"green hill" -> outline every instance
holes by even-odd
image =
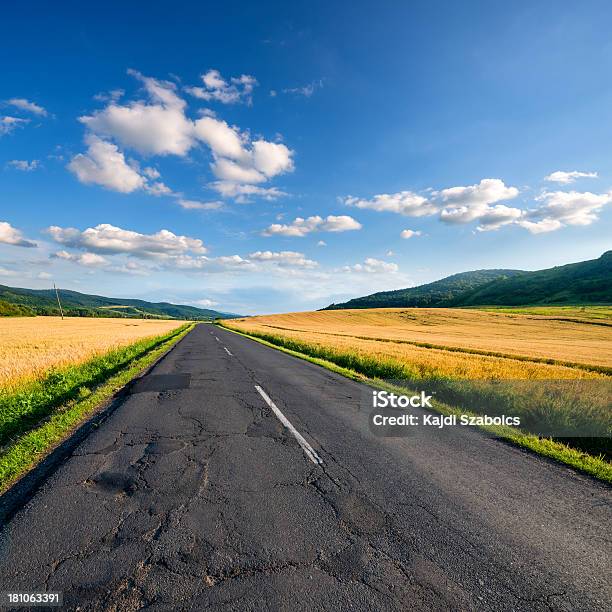
[[[156,303],[134,299],[112,298],[85,294],[69,290],[60,290],[59,293],[64,313],[69,316],[147,318],[166,318],[190,320],[212,320],[216,318],[230,318],[238,315],[184,305],[177,305],[165,302]],[[17,288],[0,285],[0,316],[56,315],[60,315],[54,290],[38,290],[23,288]]]
[[[495,279],[511,277],[523,273],[518,270],[505,270],[481,270],[459,273],[431,283],[411,288],[375,293],[364,297],[356,298],[344,303],[330,305],[325,309],[372,308],[395,307],[434,307],[442,305],[460,295],[491,283]]]
[[[471,292],[458,296],[449,302],[448,306],[503,305],[508,306],[546,304],[550,305],[561,304],[612,304],[612,251],[608,251],[597,259],[531,272],[508,278],[496,280]]]
[[[612,304],[612,251],[607,251],[600,258],[533,272],[514,270],[483,270],[461,273],[427,284],[407,289],[377,293],[340,304],[331,304],[327,309],[400,307],[436,307],[549,305]]]

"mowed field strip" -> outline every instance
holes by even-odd
[[[151,338],[165,334],[183,325],[185,321],[163,320],[141,320],[137,319],[68,317],[63,320],[58,317],[17,317],[15,318],[0,318],[0,388],[10,388],[46,374],[49,369],[81,363],[93,357],[146,338]]]
[[[281,314],[225,321],[225,326],[246,332],[281,336],[339,350],[353,350],[357,352],[408,363],[424,374],[438,374],[463,378],[580,378],[598,376],[581,368],[544,364],[540,360],[552,360],[565,363],[608,368],[612,367],[612,326],[592,324],[586,316],[584,321],[561,319],[552,313],[545,316],[460,309],[395,308],[324,311]]]

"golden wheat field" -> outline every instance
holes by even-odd
[[[144,338],[154,337],[169,332],[185,323],[181,321],[72,317],[63,319],[57,317],[17,317],[13,318],[0,318],[0,387],[7,387],[25,380],[38,377],[51,367],[78,363],[117,347],[124,346]]]
[[[603,376],[578,367],[546,364],[538,360],[546,359],[583,365],[612,367],[612,326],[534,315],[454,309],[396,308],[308,312],[263,316],[225,321],[225,325],[242,331],[276,335],[335,350],[397,361],[407,364],[424,376],[433,375],[478,379],[489,378],[546,379],[589,378]],[[486,355],[488,351],[497,355]]]

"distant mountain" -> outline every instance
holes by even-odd
[[[607,251],[598,259],[565,265],[539,271],[524,273],[519,276],[496,280],[471,292],[458,296],[447,305],[453,306],[502,305],[514,306],[519,305],[552,304],[612,304],[612,251]]]
[[[612,251],[607,251],[600,258],[533,272],[514,270],[482,270],[457,274],[435,282],[408,289],[376,293],[340,304],[331,304],[327,309],[400,307],[448,307],[500,305],[511,306],[545,304],[612,304]]]
[[[70,316],[101,317],[156,318],[167,318],[189,320],[212,320],[216,318],[233,318],[241,315],[183,305],[177,305],[165,302],[156,303],[134,299],[112,298],[85,294],[69,290],[59,290],[60,299],[65,313]],[[54,290],[38,290],[23,288],[17,288],[0,285],[0,316],[49,315],[60,315]]]
[[[325,309],[373,308],[394,307],[435,307],[440,306],[464,293],[469,292],[486,285],[497,279],[515,276],[523,273],[521,270],[481,270],[459,273],[428,284],[410,288],[376,293],[364,297],[356,298],[340,304],[332,304]]]

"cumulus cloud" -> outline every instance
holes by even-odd
[[[143,155],[176,155],[184,158],[192,148],[202,144],[208,145],[212,154],[211,170],[219,182],[234,183],[238,186],[260,184],[276,176],[293,170],[293,151],[284,144],[260,139],[252,141],[249,134],[208,113],[193,121],[186,114],[186,103],[177,93],[176,86],[170,82],[147,77],[135,71],[128,71],[142,83],[149,100],[139,100],[121,105],[114,99],[104,108],[89,115],[80,117],[80,121],[100,140],[133,150]],[[241,91],[252,91],[253,84],[247,74],[234,80],[224,89],[220,75],[207,73],[206,81],[212,89],[206,94],[227,96],[241,84]],[[128,191],[142,187],[157,195],[173,195],[160,184],[134,186],[138,181],[134,175]],[[160,174],[153,168],[146,167],[140,178],[155,180]],[[251,190],[252,196],[275,197],[274,192]],[[138,173],[134,164],[125,164],[129,168]],[[226,188],[224,192],[231,192],[232,188]],[[246,195],[238,192],[237,197]]]
[[[472,222],[489,213],[491,205],[501,201],[512,199],[518,196],[519,192],[517,188],[506,186],[501,179],[482,179],[477,185],[452,187],[433,194],[443,202],[444,207],[440,213],[440,219],[444,222],[454,224],[462,224]]]
[[[195,121],[194,126],[195,135],[209,146],[214,155],[244,162],[248,161],[249,155],[245,148],[246,141],[246,137],[240,134],[239,130],[234,127],[230,127],[225,121],[209,116],[205,116]]]
[[[552,219],[543,219],[539,221],[531,221],[527,219],[524,219],[518,222],[520,226],[534,234],[545,233],[561,229],[563,226],[560,221]]]
[[[82,231],[75,228],[63,228],[56,226],[49,227],[46,231],[55,242],[73,248],[95,253],[114,254],[121,253],[143,258],[162,258],[166,256],[178,256],[189,252],[194,253],[205,253],[207,249],[201,240],[181,235],[177,235],[168,230],[163,229],[153,234],[144,234],[124,229],[108,224],[100,224],[95,227],[86,229]]]
[[[292,156],[293,152],[285,145],[281,143],[275,143],[262,140],[253,141],[252,148],[252,154],[253,164],[255,168],[269,178],[285,173],[293,171],[294,167]]]
[[[145,183],[144,187],[145,191],[151,195],[158,196],[168,196],[177,195],[164,183],[160,181],[156,181],[151,183]]]
[[[28,160],[10,160],[7,164],[12,167],[18,170],[28,172],[32,171],[39,167],[39,160],[26,161]]]
[[[545,181],[554,182],[561,184],[569,184],[574,183],[576,179],[585,178],[598,178],[598,172],[566,171],[555,171],[544,178]]]
[[[41,106],[35,103],[23,98],[12,98],[8,100],[7,99],[6,103],[19,109],[26,112],[41,116],[47,116],[48,114],[47,110]]]
[[[26,125],[31,120],[27,119],[18,118],[10,116],[4,116],[0,118],[0,135],[8,134],[18,128]]]
[[[518,222],[521,226],[533,233],[540,233],[554,231],[568,225],[577,226],[584,226],[589,225],[598,219],[598,214],[604,207],[612,202],[612,192],[601,194],[596,194],[589,192],[580,192],[572,191],[568,192],[557,191],[543,193],[535,199],[539,204],[536,208],[527,212],[524,219]]]
[[[210,187],[219,193],[224,197],[235,199],[239,203],[245,203],[249,202],[251,197],[259,197],[265,200],[274,200],[280,197],[288,195],[287,193],[282,191],[275,187],[266,188],[250,184],[241,184],[230,181],[217,181],[209,184]]]
[[[317,215],[306,218],[297,217],[291,224],[271,224],[263,233],[264,236],[280,235],[290,237],[302,237],[312,232],[324,231],[327,232],[341,232],[361,229],[362,225],[352,217],[344,215],[338,216],[330,215],[325,218]]]
[[[240,164],[229,159],[221,158],[214,162],[211,166],[211,168],[216,177],[224,181],[236,183],[246,183],[248,184],[264,182],[267,178],[255,168]]]
[[[88,148],[86,153],[74,156],[68,165],[69,170],[75,174],[80,182],[87,184],[97,184],[109,189],[123,193],[130,193],[145,186],[146,180],[137,170],[126,162],[124,154],[119,150],[117,146],[90,133],[86,138]]]
[[[401,238],[405,239],[409,239],[413,237],[417,237],[422,235],[421,231],[408,229],[404,229],[400,234]]]
[[[524,213],[522,210],[516,208],[508,207],[504,205],[497,205],[487,207],[486,211],[478,217],[478,231],[489,231],[496,230],[505,225],[511,224],[520,219]]]
[[[176,270],[182,270],[188,272],[209,272],[213,273],[222,272],[235,272],[255,269],[254,263],[238,255],[222,256],[212,258],[205,255],[195,256],[187,254],[180,255],[174,255],[163,259],[162,263],[163,269]]]
[[[226,104],[231,104],[240,102],[244,102],[250,105],[252,102],[252,94],[254,87],[258,85],[257,80],[253,76],[244,74],[237,77],[232,77],[229,82],[223,78],[218,70],[212,69],[200,76],[204,86],[191,87],[187,87],[186,91],[198,99],[209,101],[216,101]]]
[[[180,207],[186,210],[217,210],[223,207],[223,203],[219,201],[204,202],[179,198],[176,200]]]
[[[282,251],[278,252],[268,251],[256,251],[248,256],[250,260],[260,262],[277,264],[281,266],[291,266],[305,268],[313,268],[318,266],[317,262],[313,260],[307,259],[303,253],[291,251]]]
[[[438,211],[438,207],[426,198],[410,191],[403,191],[393,194],[379,194],[368,200],[350,196],[345,197],[343,201],[346,205],[364,209],[368,209],[380,212],[392,212],[411,217],[419,217],[433,214]]]
[[[0,243],[8,244],[9,245],[30,248],[38,247],[36,243],[23,238],[22,232],[15,228],[9,223],[5,221],[0,221]]]
[[[103,109],[88,116],[83,116],[78,119],[93,132],[106,137],[115,139],[124,146],[135,150],[144,155],[173,155],[185,156],[194,144],[193,123],[185,116],[184,111],[186,104],[175,92],[176,87],[173,83],[146,77],[135,71],[129,73],[140,80],[153,102],[136,101],[126,105],[120,105],[113,101]]]
[[[349,266],[342,267],[342,271],[347,272],[352,272],[373,274],[382,273],[396,273],[399,269],[397,264],[373,258],[366,258],[364,262]]]
[[[109,263],[107,259],[100,255],[88,252],[75,254],[62,250],[51,255],[52,258],[68,261],[88,267],[96,267],[103,266]]]

